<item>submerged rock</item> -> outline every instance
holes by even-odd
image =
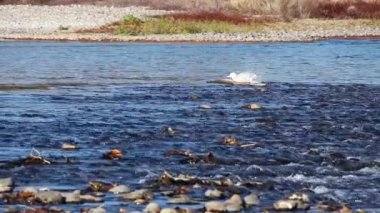
[[[8,192],[12,191],[14,184],[14,182],[12,178],[10,177],[8,178],[4,178],[0,179],[0,193],[7,192]]]

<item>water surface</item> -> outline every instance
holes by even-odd
[[[256,210],[271,206],[274,201],[292,193],[302,191],[309,193],[312,199],[312,206],[321,201],[345,202],[355,209],[364,208],[371,212],[380,211],[380,171],[379,144],[380,126],[380,40],[345,41],[334,40],[308,43],[234,44],[81,43],[73,42],[0,42],[0,177],[14,176],[17,186],[47,187],[59,190],[84,189],[90,180],[98,180],[129,185],[133,188],[141,188],[151,181],[157,180],[160,174],[165,170],[178,174],[183,173],[209,178],[228,177],[234,180],[259,181],[273,185],[272,189],[249,189],[260,195],[263,203]],[[206,83],[210,80],[222,78],[232,71],[254,71],[268,84],[264,87],[227,86]],[[201,155],[212,152],[219,161],[215,164],[206,163],[190,164],[180,158],[163,156],[168,150],[188,150]],[[53,160],[53,165],[9,167],[9,161],[27,156],[32,148],[38,149],[43,155]],[[114,196],[107,194],[105,208],[114,211],[120,207],[142,210],[143,206],[136,206],[128,202],[120,202]],[[246,148],[222,145],[220,141],[224,135],[234,135],[242,144],[255,142],[258,146]],[[125,158],[119,161],[102,160],[100,155],[113,148],[120,148],[125,154]],[[76,143],[82,148],[78,151],[62,151],[59,146],[66,141]],[[263,110],[251,111],[242,107],[249,103],[261,103]],[[169,126],[177,131],[173,136],[162,134],[162,130]],[[90,205],[62,205],[67,210]],[[198,108],[202,104],[208,104],[213,108],[207,110]],[[190,194],[203,201],[195,191]]]

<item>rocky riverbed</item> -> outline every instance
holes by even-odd
[[[109,7],[85,5],[55,6],[6,5],[0,7],[0,40],[60,40],[67,41],[71,40],[92,41],[141,41],[164,42],[180,41],[193,42],[268,42],[291,41],[307,41],[331,38],[378,38],[380,35],[380,26],[377,24],[372,25],[362,24],[360,20],[294,20],[294,27],[288,28],[268,28],[259,32],[237,33],[211,33],[168,35],[147,35],[131,36],[110,34],[92,33],[77,33],[78,30],[98,28],[102,26],[119,20],[126,15],[132,15],[138,17],[145,17],[167,13],[167,11],[156,10],[152,10],[142,7]]]

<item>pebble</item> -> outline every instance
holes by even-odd
[[[160,204],[154,203],[156,202],[152,202],[148,204],[144,210],[145,213],[158,213],[162,210],[161,209],[159,205]]]

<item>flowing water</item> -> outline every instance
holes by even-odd
[[[304,191],[310,195],[312,205],[325,200],[348,204],[355,209],[363,208],[370,212],[380,212],[380,40],[332,40],[307,43],[217,44],[96,43],[58,42],[1,42],[0,48],[0,177],[13,176],[17,187],[29,186],[62,190],[85,189],[89,181],[96,180],[124,184],[137,189],[157,179],[164,170],[177,174],[184,173],[205,178],[227,177],[236,180],[265,182],[273,186],[267,189],[250,189],[261,197],[262,203],[256,210],[271,206],[274,201],[294,192]],[[232,71],[237,72],[248,71],[256,73],[267,84],[263,87],[217,85],[208,81],[222,78]],[[164,156],[169,150],[187,150],[200,155],[212,152],[217,159],[217,163],[202,163],[190,164],[181,158]],[[28,156],[33,147],[45,157],[53,161],[52,165],[32,165],[10,166],[9,162]],[[105,197],[105,208],[115,212],[120,207],[141,210],[145,206],[137,206],[130,202],[120,201],[107,193]],[[241,147],[220,144],[224,135],[234,135],[242,144],[255,142],[256,146]],[[101,159],[102,154],[114,147],[123,150],[124,158],[118,161]],[[60,148],[63,142],[77,143],[82,149],[73,151],[65,151]],[[260,103],[264,108],[255,112],[242,107],[250,103]],[[60,206],[68,210],[97,205],[86,204]],[[163,130],[170,126],[177,132],[173,135],[163,135]],[[199,109],[202,104],[209,104],[212,109]],[[163,200],[157,190],[156,199]],[[0,203],[0,209],[6,205]]]

